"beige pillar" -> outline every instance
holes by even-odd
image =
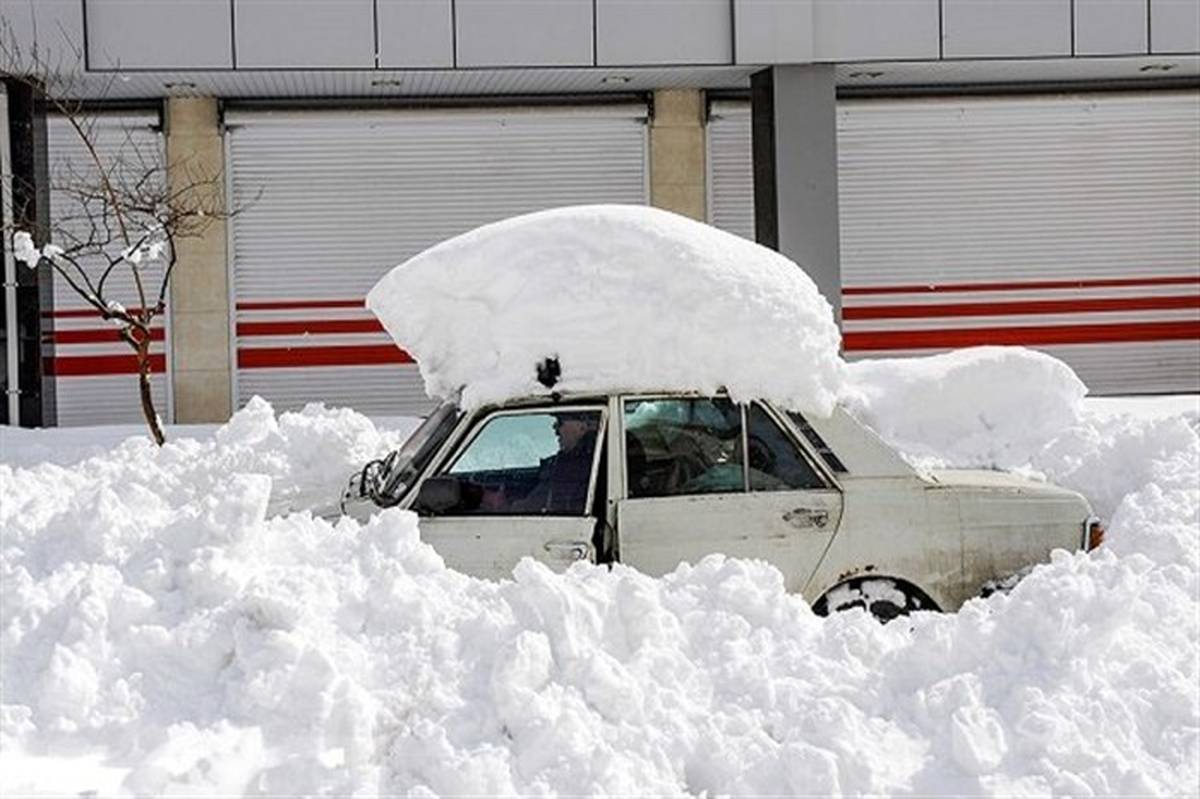
[[[706,170],[704,118],[705,102],[702,90],[662,90],[654,92],[654,115],[650,131],[650,204],[705,222],[707,216],[706,193]]]
[[[170,298],[171,352],[175,423],[224,422],[232,412],[232,368],[230,348],[230,308],[227,260],[226,221],[217,218],[195,236],[180,239],[177,244],[178,259],[172,277]],[[208,203],[224,185],[224,153],[216,98],[168,98],[166,102],[166,144],[168,179],[172,194],[196,186],[198,182],[207,181]]]

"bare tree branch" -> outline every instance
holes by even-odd
[[[46,241],[38,241],[39,263],[49,264],[54,274],[105,321],[118,325],[118,336],[135,354],[143,416],[156,443],[165,441],[150,386],[153,357],[150,351],[153,320],[165,312],[170,283],[178,263],[179,241],[204,235],[213,223],[231,218],[239,209],[226,208],[224,174],[207,172],[187,161],[166,165],[159,149],[141,146],[131,130],[120,131],[123,140],[113,146],[114,131],[79,98],[93,94],[82,90],[81,53],[76,49],[76,67],[49,59],[35,42],[25,53],[5,21],[0,19],[0,74],[25,83],[67,124],[83,156],[82,161],[57,165],[49,187],[54,208]],[[111,73],[100,91],[102,97],[118,75]],[[2,231],[9,243],[20,228]]]

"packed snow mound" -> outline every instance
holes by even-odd
[[[917,462],[931,466],[1013,468],[1028,463],[1031,456],[1065,429],[1077,423],[1087,388],[1068,365],[1045,353],[1018,347],[974,347],[926,357],[865,360],[850,363],[842,401],[848,410]]]
[[[579,206],[528,214],[479,228],[431,248],[392,270],[368,293],[367,304],[398,344],[415,356],[431,397],[454,397],[462,389],[461,403],[467,407],[550,391],[537,381],[537,366],[547,358],[557,358],[562,372],[554,391],[685,389],[712,392],[723,387],[736,399],[767,398],[789,407],[825,415],[832,409],[841,383],[840,336],[829,305],[803,270],[784,256],[744,239],[666,211],[640,206]]]
[[[656,580],[626,569],[578,565],[562,575],[526,560],[508,582],[479,581],[448,569],[421,537],[415,515],[389,509],[365,524],[271,510],[275,495],[296,506],[325,484],[336,493],[347,461],[377,456],[388,442],[357,413],[319,409],[277,416],[256,402],[210,438],[155,447],[143,436],[75,465],[0,466],[0,793],[178,795],[1072,795],[1194,795],[1200,776],[1200,557],[1199,437],[1193,419],[1092,418],[1085,410],[1037,454],[1052,480],[1068,476],[1090,497],[1094,486],[1115,502],[1107,546],[1093,555],[1059,553],[1006,594],[968,603],[958,614],[925,614],[883,627],[857,611],[819,620],[767,564],[710,557]],[[946,422],[963,427],[965,410],[949,407]]]

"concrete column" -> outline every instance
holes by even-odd
[[[706,194],[704,119],[705,106],[703,92],[699,90],[663,90],[654,92],[654,113],[650,131],[650,204],[702,221],[707,217]]]
[[[776,66],[752,75],[752,118],[756,238],[760,243],[773,248],[797,262],[812,277],[833,308],[840,325],[841,289],[838,204],[835,79],[833,65]]]
[[[232,369],[229,334],[231,313],[228,282],[226,221],[216,219],[197,236],[178,241],[178,258],[172,278],[170,298],[171,355],[175,423],[224,422],[232,413]],[[215,98],[167,98],[166,103],[166,145],[169,186],[174,194],[203,179],[224,175],[224,151],[219,122],[218,105]]]

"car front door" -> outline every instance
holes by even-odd
[[[594,560],[593,536],[598,525],[593,511],[604,432],[605,410],[595,405],[495,411],[476,421],[461,444],[454,449],[437,470],[434,477],[453,481],[460,494],[459,502],[428,517],[417,502],[422,539],[433,546],[451,568],[476,576],[494,579],[509,577],[520,559],[528,556],[561,570],[576,561]]]
[[[618,501],[617,530],[620,561],[656,577],[671,571],[682,561],[694,563],[709,553],[767,560],[783,572],[788,591],[802,591],[833,539],[842,515],[842,496],[831,477],[804,446],[790,436],[766,408],[757,404],[740,406],[725,398],[633,397],[622,399],[624,494]]]

